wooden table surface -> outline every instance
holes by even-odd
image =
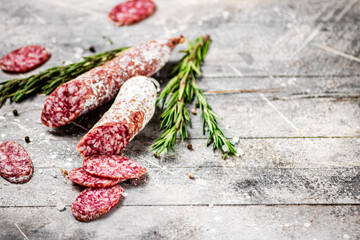
[[[149,40],[184,35],[192,40],[202,34],[210,34],[213,41],[202,70],[204,74],[198,81],[215,112],[224,118],[218,123],[230,139],[241,138],[236,147],[239,156],[223,160],[220,152],[205,147],[207,137],[202,135],[200,116],[193,116],[189,140],[177,143],[174,151],[157,159],[149,151],[150,144],[159,136],[159,108],[149,124],[126,148],[125,155],[145,165],[149,169],[146,178],[121,184],[126,194],[111,212],[98,220],[87,223],[79,222],[73,218],[70,209],[71,204],[82,189],[61,177],[60,168],[70,170],[81,165],[82,159],[76,151],[76,144],[87,131],[73,124],[57,129],[48,129],[40,121],[41,108],[46,96],[38,95],[19,104],[7,102],[0,111],[0,141],[13,140],[23,145],[33,160],[35,171],[31,180],[25,184],[11,184],[0,178],[0,239],[22,239],[24,234],[30,239],[360,239],[360,6],[360,0],[305,0],[301,1],[283,0],[178,0],[174,1],[156,0],[157,10],[155,14],[139,24],[119,28],[108,23],[107,14],[120,1],[82,0],[0,0],[0,56],[23,45],[40,44],[52,49],[52,57],[46,64],[24,76],[67,62],[78,62],[81,56],[90,54],[89,47],[93,45],[98,52],[124,46],[132,46]],[[106,109],[108,105],[75,122],[86,128],[92,125]],[[165,85],[170,67],[183,56],[175,50],[170,62],[160,74],[154,75]],[[19,76],[0,72],[0,82]],[[59,212],[55,206],[60,203],[65,204],[66,210]],[[210,93],[223,90],[242,90],[234,93]],[[23,140],[28,135],[32,141],[28,144]],[[18,118],[11,113],[15,108],[19,113]],[[192,172],[196,176],[193,181],[187,175]],[[188,143],[193,145],[193,152],[186,148]]]

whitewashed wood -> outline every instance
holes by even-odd
[[[359,136],[359,129],[360,109],[357,101],[352,99],[346,100],[336,101],[336,97],[324,98],[305,98],[308,96],[293,96],[280,98],[270,94],[254,93],[245,93],[219,96],[215,95],[208,95],[207,98],[216,113],[223,117],[223,120],[219,120],[219,125],[228,137],[314,137],[323,136],[327,137],[340,136]],[[85,130],[72,124],[59,129],[50,129],[45,127],[40,121],[41,109],[39,105],[43,103],[40,98],[36,98],[36,107],[29,102],[25,103],[26,108],[19,105],[4,108],[0,121],[1,128],[8,128],[12,138],[17,139],[21,139],[27,135],[38,140],[54,139],[55,135],[61,135],[66,139],[73,135],[77,139],[86,134]],[[159,135],[158,129],[159,123],[159,109],[153,118],[140,136],[153,139]],[[95,123],[98,118],[98,114],[103,113],[106,109],[106,105],[105,107],[89,114],[76,122],[88,129]],[[192,116],[192,127],[189,131],[190,137],[195,138],[202,138],[202,123],[198,116]],[[21,116],[17,117],[13,116],[12,110],[16,108]],[[4,141],[10,137],[6,135],[1,137]],[[20,127],[21,131],[17,131]]]
[[[356,239],[360,230],[358,222],[359,206],[253,206],[150,206],[146,207],[140,206],[123,206],[126,200],[116,206],[111,212],[102,218],[85,224],[74,220],[68,206],[65,211],[61,212],[52,207],[14,208],[0,208],[0,238],[6,240],[23,239],[15,224],[31,239],[37,238],[46,239],[74,239],[75,235],[79,239],[203,239],[238,239],[242,240],[251,239],[328,239],[343,239],[347,236],[351,239]],[[7,220],[3,221],[5,216]]]
[[[109,105],[95,111],[76,122],[80,127],[73,124],[62,128],[49,130],[40,123],[40,115],[45,96],[37,96],[20,104],[6,104],[0,111],[0,140],[16,140],[26,148],[34,162],[35,173],[31,181],[22,185],[13,185],[0,178],[0,239],[23,239],[15,222],[30,239],[118,239],[258,239],[356,239],[360,230],[358,219],[360,195],[359,177],[360,75],[358,62],[335,54],[331,49],[359,58],[359,36],[358,19],[360,3],[352,0],[336,1],[310,0],[200,1],[187,0],[177,1],[157,0],[157,13],[146,20],[133,26],[118,28],[109,24],[106,14],[119,1],[86,1],[13,0],[0,2],[0,56],[17,47],[29,44],[42,44],[51,49],[53,54],[50,60],[38,69],[23,75],[27,76],[64,62],[78,62],[83,48],[84,55],[90,54],[88,49],[92,44],[98,52],[118,47],[138,44],[147,40],[184,35],[192,39],[202,34],[210,34],[213,40],[203,68],[204,76],[197,81],[204,91],[249,90],[253,93],[206,93],[212,108],[224,118],[219,124],[229,138],[239,137],[241,141],[235,145],[240,154],[234,158],[222,160],[220,151],[213,152],[205,146],[206,137],[201,134],[199,116],[191,116],[193,122],[189,140],[178,144],[170,155],[154,158],[148,147],[158,135],[159,111],[145,129],[126,147],[125,155],[144,164],[148,169],[147,182],[134,181],[122,184],[127,194],[111,213],[92,223],[85,224],[75,221],[68,208],[81,189],[70,183],[64,183],[58,168],[70,170],[81,165],[82,160],[74,148],[86,131],[83,127],[90,128]],[[182,55],[175,51],[169,63],[156,77],[165,85],[169,71]],[[54,207],[59,200],[66,204],[66,211],[60,212]],[[18,76],[0,72],[0,82]],[[16,108],[21,116],[15,118],[11,113]],[[24,143],[24,136],[31,137],[31,144]],[[188,178],[189,172],[195,173],[195,181]],[[193,145],[193,152],[186,148],[188,143]],[[106,37],[114,41],[112,46]]]
[[[333,204],[337,203],[356,204],[360,202],[360,190],[358,182],[360,168],[343,168],[319,169],[259,168],[196,167],[198,168],[176,168],[168,169],[148,168],[148,175],[141,179],[121,184],[129,197],[125,204],[134,205],[163,205],[212,204],[291,204]],[[68,181],[64,182],[62,177],[53,178],[52,173],[59,169],[37,169],[31,181],[23,185],[4,185],[5,180],[1,179],[3,184],[2,189],[1,206],[55,206],[59,198],[66,204],[70,205],[79,193],[82,188],[75,185]],[[191,180],[188,176],[191,172],[195,174],[195,180]],[[53,196],[52,191],[57,191]]]
[[[360,160],[358,157],[358,147],[360,143],[360,138],[318,138],[306,139],[302,138],[258,139],[241,139],[235,146],[239,153],[239,156],[223,160],[221,152],[217,151],[213,152],[211,147],[206,147],[206,140],[202,139],[193,139],[183,142],[177,142],[175,149],[168,154],[164,153],[160,158],[155,158],[150,150],[153,140],[136,137],[124,150],[124,155],[143,164],[148,168],[160,168],[165,167],[169,169],[174,168],[222,168],[220,167],[245,169],[250,168],[285,168],[316,169],[323,168],[330,169],[333,167],[354,168],[360,166]],[[77,141],[67,141],[56,139],[57,140],[38,141],[34,140],[28,144],[24,143],[22,144],[31,157],[36,169],[54,169],[58,174],[61,168],[70,170],[81,165],[83,160],[75,148]],[[190,142],[194,150],[188,150],[187,146]],[[22,142],[19,138],[18,142]]]

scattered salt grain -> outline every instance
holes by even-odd
[[[237,156],[241,156],[245,155],[244,151],[240,148],[239,148],[235,151],[237,151],[237,155],[236,153]]]
[[[52,37],[51,40],[51,42],[55,44],[57,42],[56,37]]]
[[[62,202],[58,202],[56,205],[56,209],[59,211],[61,211],[65,210],[65,204]]]

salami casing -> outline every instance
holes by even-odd
[[[183,36],[179,38],[147,42],[137,47],[130,49],[118,57],[101,66],[95,68],[60,86],[51,94],[47,98],[43,107],[41,119],[44,124],[49,127],[58,127],[69,123],[74,120],[80,115],[90,111],[114,98],[120,87],[125,81],[132,77],[140,75],[146,76],[150,76],[163,67],[168,60],[171,52],[178,43],[183,41]]]
[[[32,177],[33,171],[33,165],[31,160],[28,154],[23,147],[19,144],[13,141],[6,141],[0,144],[0,175],[4,178],[10,182],[15,183],[23,183],[28,181]]]
[[[133,178],[138,178],[142,176],[146,172],[146,168],[140,164],[130,159],[118,155],[114,155],[110,156],[103,155],[101,156],[93,156],[85,158],[83,162],[83,169],[89,173],[95,175],[108,178],[113,178],[120,179],[122,181]]]
[[[88,188],[82,191],[72,204],[71,209],[73,215],[77,220],[82,221],[89,221],[98,218],[103,215],[110,211],[112,207],[114,207],[118,202],[122,194],[123,190],[118,184],[114,186],[105,188]]]
[[[50,57],[50,53],[46,49],[45,47],[36,45],[32,46],[28,46],[22,47],[11,52],[3,56],[0,60],[0,64],[1,68],[5,71],[20,73],[22,72],[26,72],[35,68],[47,61]]]
[[[90,187],[108,187],[113,186],[119,183],[121,179],[114,179],[96,176],[91,174],[86,171],[81,167],[72,170],[69,172],[67,178],[73,182],[83,186]]]
[[[113,8],[111,12],[109,14],[109,18],[114,24],[118,26],[127,25],[133,24],[142,20],[146,18],[154,12],[156,7],[154,2],[151,0],[129,0],[129,1],[121,3]]]
[[[77,147],[77,149],[82,156],[105,155],[114,155],[119,154],[122,149],[127,145],[129,141],[133,139],[139,131],[143,129],[153,115],[155,110],[156,94],[156,89],[150,78],[142,76],[138,76],[128,80],[121,88],[112,106],[85,136],[80,141]]]

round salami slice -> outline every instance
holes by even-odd
[[[108,156],[103,155],[99,156],[93,156],[85,158],[83,162],[83,166],[84,170],[91,174],[103,177],[120,179],[122,181],[133,178],[138,178],[142,176],[142,175],[146,173],[146,168],[140,164],[128,158],[116,155]]]
[[[33,46],[25,46],[15,50],[3,56],[0,60],[0,66],[4,71],[13,72],[19,73],[26,72],[35,68],[46,62],[50,58],[50,54],[45,47],[35,45]]]
[[[156,89],[153,83],[154,79],[142,76],[138,76],[130,79],[122,86],[112,106],[85,136],[80,141],[77,147],[78,151],[82,156],[105,155],[115,155],[120,153],[120,152],[128,143],[132,139],[142,130],[152,117],[155,110],[156,94]]]
[[[155,3],[151,0],[129,0],[118,5],[113,8],[109,15],[110,20],[116,25],[119,26],[128,25],[136,23],[146,18],[152,14],[155,10],[156,8]]]
[[[19,144],[13,141],[6,141],[0,144],[0,175],[5,179],[13,183],[24,183],[30,180],[32,176],[33,172],[33,165],[31,160],[28,154],[23,147]]]
[[[69,123],[74,120],[79,116],[88,112],[104,104],[115,97],[120,88],[123,83],[132,77],[141,75],[146,76],[150,76],[162,68],[168,60],[173,49],[178,43],[183,42],[184,38],[182,36],[178,38],[154,41],[150,41],[128,50],[119,56],[101,66],[95,68],[60,86],[48,96],[43,106],[41,119],[44,124],[49,127],[58,127]]]
[[[92,175],[87,172],[81,167],[72,170],[69,172],[67,178],[73,182],[83,186],[90,187],[108,187],[113,186],[119,183],[121,179],[113,179],[102,177]]]
[[[112,207],[114,207],[118,202],[122,194],[123,190],[119,185],[116,185],[111,187],[105,188],[88,188],[82,191],[72,204],[71,210],[73,215],[77,220],[86,222],[100,217],[110,211]]]

